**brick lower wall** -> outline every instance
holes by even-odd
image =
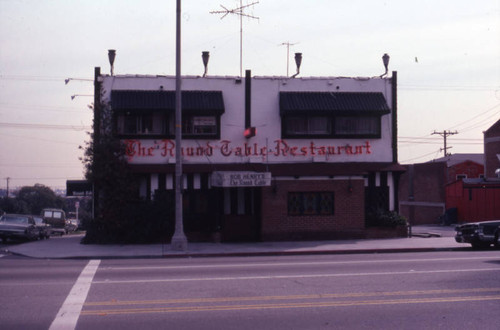
[[[364,236],[365,221],[364,216],[364,180],[353,180],[295,180],[277,180],[272,187],[262,188],[262,216],[261,239],[265,241],[277,240],[326,239],[359,238]],[[288,192],[324,192],[334,192],[334,214],[330,216],[295,216],[288,215]]]

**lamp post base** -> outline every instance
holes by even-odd
[[[171,240],[171,249],[174,251],[186,251],[187,249],[187,239],[185,235],[181,234],[180,235],[174,234],[174,235]]]

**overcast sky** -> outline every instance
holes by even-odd
[[[483,153],[482,132],[500,118],[500,1],[496,0],[322,0],[260,0],[258,4],[248,7],[244,12],[257,18],[243,18],[243,70],[251,69],[254,76],[287,76],[287,48],[283,43],[290,42],[290,75],[296,72],[292,53],[301,52],[303,57],[300,76],[328,76],[369,77],[381,75],[384,71],[381,58],[384,53],[390,54],[389,71],[398,71],[399,93],[398,97],[399,161],[403,163],[425,162],[442,156],[443,138],[431,132],[449,130],[460,133],[447,138],[450,153]],[[175,0],[0,0],[0,188],[5,188],[9,176],[11,188],[39,183],[64,189],[66,180],[83,178],[80,146],[87,140],[93,114],[88,107],[92,102],[94,67],[99,66],[103,73],[109,73],[107,49],[117,49],[114,74],[132,74],[175,75]],[[239,17],[235,15],[221,16],[210,11],[239,8],[240,0],[183,0],[182,5],[182,75],[203,75],[201,51],[210,51],[209,75],[238,76],[240,71],[240,31]],[[74,78],[66,86],[65,78]],[[244,5],[255,2],[243,0]]]

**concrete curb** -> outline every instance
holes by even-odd
[[[464,246],[462,247],[444,247],[440,248],[436,247],[410,248],[367,249],[345,250],[326,250],[304,251],[271,251],[249,252],[205,253],[183,253],[181,252],[173,254],[155,255],[132,255],[125,256],[109,255],[63,256],[59,257],[37,256],[32,256],[25,254],[11,251],[7,249],[5,250],[8,254],[35,259],[87,260],[94,259],[110,260],[131,259],[164,259],[187,258],[231,257],[247,257],[270,256],[290,256],[313,255],[338,255],[361,254],[378,254],[401,253],[429,252],[448,251],[463,251],[470,250],[470,247]]]

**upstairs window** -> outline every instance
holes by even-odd
[[[331,135],[331,126],[327,118],[319,116],[317,117],[291,117],[285,119],[286,123],[285,126],[286,134],[289,136],[304,136]]]
[[[175,113],[176,95],[175,91],[159,90],[112,90],[111,95],[111,105],[113,109],[117,134],[122,138],[147,138],[151,139],[175,137]],[[220,135],[220,118],[224,113],[225,109],[222,95],[222,91],[182,91],[182,137],[188,139],[218,139]]]
[[[182,131],[183,136],[193,136],[216,137],[218,134],[217,116],[199,116],[189,115],[187,116],[183,116]]]
[[[341,138],[381,138],[381,118],[391,112],[383,94],[379,92],[280,92],[280,114],[282,121],[282,138],[326,138],[330,139]]]
[[[358,116],[338,116],[334,118],[335,127],[334,131],[335,135],[340,136],[352,136],[375,137],[380,136],[380,117]]]
[[[165,128],[164,117],[160,114],[143,114],[125,113],[117,115],[117,133],[120,135],[130,136],[131,135],[160,135],[165,134]]]
[[[282,120],[282,134],[284,138],[379,138],[381,134],[380,123],[380,116],[297,116],[289,117],[285,116]]]

